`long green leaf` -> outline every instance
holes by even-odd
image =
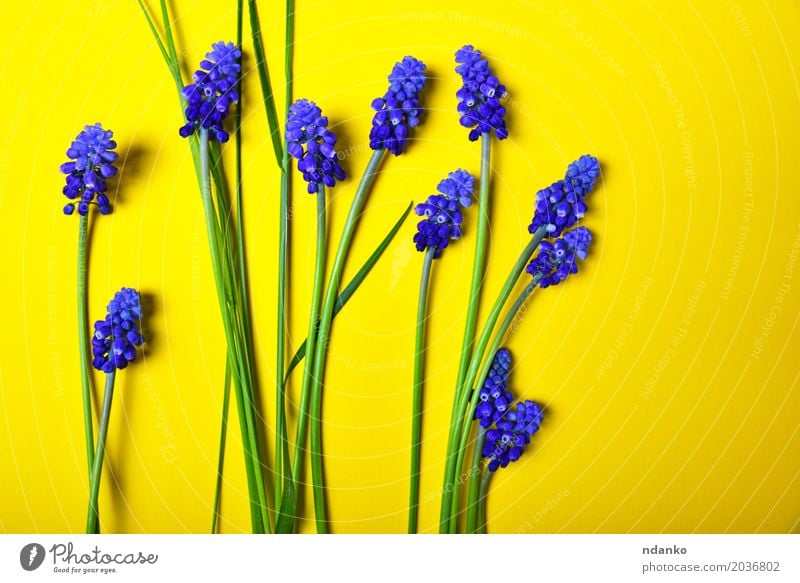
[[[371,255],[352,279],[337,297],[333,313],[334,317],[340,312],[355,292],[385,251],[401,227],[411,210],[413,203],[409,203],[407,208]],[[295,354],[289,364],[284,381],[286,381],[291,373],[304,358],[306,351],[306,341],[303,342]]]
[[[252,38],[265,109],[278,167],[282,167],[283,151],[276,108],[267,65],[263,43],[261,37],[260,25],[255,0],[248,0],[248,7]]]

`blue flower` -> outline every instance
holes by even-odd
[[[538,430],[543,418],[543,412],[538,404],[529,400],[517,403],[517,407],[509,410],[501,419],[496,422],[495,427],[486,432],[482,453],[484,458],[489,459],[488,470],[493,472],[520,458],[531,438]]]
[[[328,120],[314,102],[306,99],[301,99],[294,102],[290,107],[286,128],[287,149],[290,155],[298,160],[298,167],[308,185],[308,192],[312,194],[318,192],[318,184],[322,183],[328,187],[333,187],[336,181],[345,179],[345,173],[338,161],[335,146],[337,139],[334,133],[328,129]]]
[[[483,428],[487,428],[502,418],[513,401],[513,395],[507,390],[509,373],[511,364],[511,355],[508,349],[500,348],[495,355],[488,375],[479,392],[479,400],[475,413],[475,417]]]
[[[67,198],[75,202],[68,203],[63,210],[65,214],[72,215],[77,205],[78,214],[87,216],[90,204],[96,204],[101,214],[107,214],[111,212],[110,202],[106,193],[108,188],[106,180],[116,175],[118,169],[113,165],[119,156],[114,150],[116,143],[112,138],[114,132],[103,129],[100,123],[85,126],[72,143],[66,154],[72,161],[60,165],[61,172],[67,175],[63,193]]]
[[[546,226],[548,236],[557,237],[566,229],[570,228],[584,216],[587,209],[584,199],[593,188],[600,173],[600,166],[597,159],[589,155],[584,155],[569,165],[564,179],[556,182],[550,186],[537,192],[534,217],[529,227],[529,232],[534,234],[541,226]]]
[[[498,139],[505,139],[508,135],[504,117],[506,111],[499,101],[507,95],[506,89],[492,73],[487,60],[481,57],[481,52],[470,45],[466,45],[456,52],[456,62],[459,63],[455,70],[461,75],[463,84],[456,94],[458,101],[457,111],[460,115],[460,122],[463,127],[472,128],[469,134],[469,141],[476,141],[481,134],[494,131]]]
[[[585,259],[592,239],[591,232],[585,227],[581,226],[571,231],[566,232],[563,236],[552,242],[546,241],[541,241],[537,256],[533,258],[526,268],[527,272],[531,274],[542,289],[552,285],[556,285],[564,280],[571,274],[577,273],[579,260]]]
[[[372,103],[372,107],[376,112],[373,118],[370,134],[370,146],[374,151],[384,147],[395,155],[399,155],[403,152],[409,136],[409,129],[418,125],[421,112],[418,97],[426,82],[425,63],[411,56],[405,56],[402,61],[395,64],[388,78],[390,85],[384,97],[375,99]]]
[[[94,335],[92,339],[93,365],[96,369],[109,373],[116,369],[125,369],[128,363],[134,361],[136,354],[136,347],[140,347],[143,343],[143,338],[140,331],[140,323],[142,316],[139,292],[130,288],[121,288],[108,305],[105,319],[97,321],[94,326]]]
[[[460,209],[470,207],[474,193],[474,177],[464,170],[460,169],[452,172],[436,186],[439,193],[431,195],[425,202],[416,205],[415,214],[426,217],[417,224],[417,232],[414,236],[413,240],[418,251],[424,251],[430,248],[434,248],[434,258],[440,257],[442,252],[448,245],[450,241],[459,239],[462,233],[461,226],[464,218]]]
[[[239,98],[237,86],[241,69],[240,60],[242,52],[234,43],[220,41],[212,45],[212,50],[206,54],[206,58],[200,63],[200,69],[193,74],[193,82],[183,88],[182,93],[187,102],[184,113],[187,123],[179,129],[179,133],[185,139],[201,128],[209,130],[209,138],[225,143],[230,137],[223,127],[223,122],[228,113],[230,105],[237,103]]]

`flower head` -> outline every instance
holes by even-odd
[[[587,209],[584,199],[593,188],[600,171],[600,166],[597,159],[589,155],[585,155],[569,165],[564,179],[556,182],[550,186],[537,192],[534,216],[528,232],[533,233],[545,225],[549,237],[557,237],[566,229],[571,227],[584,216]]]
[[[240,48],[230,42],[220,41],[212,45],[212,49],[200,63],[200,67],[193,75],[193,82],[183,88],[182,93],[187,102],[185,112],[186,124],[180,128],[179,132],[182,137],[188,137],[201,128],[209,131],[209,138],[225,143],[230,137],[223,127],[223,122],[228,113],[230,105],[237,103],[239,98],[237,86],[241,69],[240,60],[242,54]]]
[[[328,187],[333,187],[336,181],[345,179],[345,173],[338,161],[335,146],[337,139],[334,133],[329,130],[327,117],[323,116],[320,108],[312,101],[301,99],[294,102],[290,107],[286,128],[287,149],[290,155],[298,160],[298,167],[308,185],[308,193],[317,193],[319,182]]]
[[[375,112],[370,133],[370,146],[374,151],[384,147],[395,155],[399,155],[403,152],[409,136],[409,129],[418,125],[421,111],[418,96],[426,83],[425,64],[412,56],[405,56],[401,61],[395,64],[388,78],[390,85],[385,95],[381,98],[377,98],[371,103]]]
[[[94,335],[92,339],[93,365],[96,369],[109,373],[116,369],[123,369],[136,358],[136,347],[143,345],[143,338],[140,331],[140,323],[142,316],[139,292],[130,288],[121,288],[108,305],[105,319],[97,321],[94,326]]]
[[[502,347],[495,355],[488,375],[479,393],[479,401],[475,413],[475,417],[483,428],[487,428],[502,418],[513,401],[513,395],[507,390],[511,359],[511,355],[508,349]]]
[[[113,165],[119,156],[114,150],[116,143],[112,138],[113,132],[104,129],[99,122],[85,127],[77,136],[66,153],[72,161],[61,164],[60,171],[67,175],[63,193],[70,201],[63,209],[65,214],[72,215],[77,207],[78,213],[84,216],[88,214],[90,204],[96,204],[101,214],[107,214],[111,212],[110,202],[106,193],[108,186],[106,180],[117,174],[117,168]]]
[[[456,52],[457,71],[462,77],[462,86],[456,93],[458,104],[457,108],[462,126],[472,128],[469,134],[469,141],[476,141],[481,134],[494,131],[498,139],[504,139],[509,135],[503,118],[506,111],[499,101],[507,95],[506,89],[493,74],[487,60],[481,56],[481,52],[470,45],[466,45]]]
[[[541,288],[559,284],[571,274],[577,273],[579,260],[585,260],[592,237],[591,232],[585,227],[581,226],[571,231],[566,232],[563,236],[551,242],[547,241],[541,241],[537,256],[533,258],[526,268],[527,272],[531,274]]]
[[[463,221],[462,208],[470,207],[474,190],[474,177],[464,170],[460,169],[452,172],[443,180],[437,186],[438,193],[429,196],[425,202],[418,204],[415,208],[416,215],[426,217],[417,224],[417,231],[413,239],[418,251],[424,251],[430,248],[434,248],[434,258],[438,258],[451,240],[459,239],[461,235],[461,225]]]
[[[543,412],[539,405],[527,399],[525,402],[518,402],[516,408],[511,409],[495,424],[495,428],[489,429],[486,433],[482,452],[484,457],[489,460],[488,471],[493,472],[520,458],[531,438],[539,429],[543,416]]]

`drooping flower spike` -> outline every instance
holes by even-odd
[[[116,369],[123,369],[136,358],[136,348],[142,346],[144,340],[141,334],[140,327],[142,312],[139,293],[135,290],[130,288],[122,288],[115,295],[107,307],[108,312],[105,318],[96,322],[94,326],[95,331],[92,339],[93,365],[96,369],[109,373]]]
[[[429,196],[425,202],[416,205],[415,214],[426,217],[417,224],[417,231],[413,239],[417,250],[422,252],[430,248],[434,248],[434,258],[439,258],[442,252],[448,245],[450,241],[459,239],[462,233],[461,226],[463,221],[462,208],[466,208],[471,205],[474,192],[474,177],[464,170],[460,169],[452,172],[443,180],[437,186],[438,193]]]
[[[511,355],[509,350],[505,348],[500,348],[495,355],[487,378],[479,392],[479,402],[476,408],[475,416],[482,428],[489,428],[491,424],[501,419],[513,401],[513,395],[507,390],[511,360]]]
[[[418,97],[426,82],[425,63],[411,56],[405,56],[401,61],[395,64],[388,78],[390,85],[385,95],[381,98],[377,98],[371,103],[375,112],[370,133],[370,147],[374,150],[385,148],[395,155],[403,154],[409,135],[410,128],[418,126],[421,110]]]
[[[455,93],[458,100],[457,110],[460,115],[460,124],[470,129],[469,140],[474,141],[484,133],[494,132],[498,139],[505,139],[508,135],[504,118],[506,111],[500,100],[507,95],[506,89],[493,74],[488,62],[472,45],[466,45],[457,51],[455,57],[458,64],[455,70],[462,76],[462,87]]]
[[[182,93],[187,102],[184,112],[187,123],[179,129],[181,137],[188,138],[201,128],[209,130],[209,139],[224,143],[230,138],[222,126],[228,114],[230,106],[238,102],[239,96],[236,89],[241,69],[240,61],[242,53],[238,47],[230,42],[219,41],[213,44],[211,50],[200,64],[200,68],[193,75],[193,83],[185,86]]]
[[[543,412],[538,404],[529,400],[518,403],[516,408],[510,409],[501,419],[496,422],[495,427],[487,431],[482,453],[484,458],[489,459],[488,470],[492,473],[501,467],[505,467],[511,462],[518,460],[524,452],[526,446],[539,428],[543,418]]]
[[[537,192],[534,216],[528,232],[533,233],[545,225],[548,237],[557,237],[565,230],[573,226],[584,216],[587,209],[585,202],[585,197],[593,188],[600,173],[599,161],[595,157],[588,155],[584,155],[569,165],[564,179],[556,182],[550,186]]]
[[[553,242],[541,241],[538,253],[527,266],[526,271],[532,275],[542,289],[552,285],[556,285],[563,281],[570,275],[578,272],[578,262],[586,258],[592,238],[591,233],[588,228],[581,226],[564,234]]]
[[[67,175],[63,193],[71,202],[67,203],[63,210],[66,215],[72,215],[76,209],[80,215],[87,216],[91,204],[96,204],[101,214],[110,214],[111,208],[107,193],[108,185],[106,180],[117,174],[117,168],[113,165],[119,156],[114,150],[116,143],[112,138],[113,132],[103,128],[99,122],[92,125],[87,125],[77,136],[66,153],[72,161],[61,164],[60,171]]]
[[[346,176],[339,162],[335,148],[337,137],[328,128],[328,118],[322,115],[321,109],[312,101],[305,99],[299,99],[290,106],[286,127],[286,141],[289,154],[298,161],[298,169],[303,175],[304,180],[308,183],[308,193],[313,194],[318,191],[318,184],[322,183],[327,187],[334,187],[336,180],[342,181]]]

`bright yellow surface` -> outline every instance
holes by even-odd
[[[432,79],[423,97],[429,112],[406,156],[388,160],[372,194],[347,270],[351,276],[408,202],[428,195],[445,173],[459,166],[479,172],[479,147],[456,122],[453,51],[468,42],[482,49],[509,90],[510,138],[493,149],[492,244],[486,295],[493,299],[525,238],[535,191],[561,176],[569,160],[591,152],[603,162],[603,181],[591,196],[587,222],[597,241],[579,276],[538,295],[508,343],[516,362],[512,383],[516,394],[546,403],[549,413],[529,455],[496,476],[489,500],[490,529],[495,532],[786,532],[799,530],[798,333],[800,228],[797,170],[800,157],[800,5],[796,2],[572,2],[563,8],[547,1],[474,2],[406,0],[399,2],[298,2],[296,94],[317,100],[338,132],[349,179],[331,193],[334,234],[338,232],[369,152],[370,100],[384,91],[393,62],[410,52],[426,62]],[[210,526],[225,349],[199,199],[187,144],[176,134],[182,118],[171,80],[134,1],[98,0],[87,2],[4,3],[0,9],[0,75],[4,92],[0,129],[0,244],[4,250],[0,347],[0,531],[82,532],[87,493],[75,318],[76,217],[63,217],[59,166],[70,141],[85,123],[99,121],[114,130],[124,162],[113,215],[95,220],[91,253],[90,316],[99,319],[111,294],[122,285],[137,287],[152,300],[146,356],[119,376],[108,444],[110,463],[101,491],[101,514],[106,532],[206,532]],[[410,243],[415,222],[411,218],[334,327],[324,412],[331,517],[336,532],[403,532],[406,522],[411,359],[420,259]],[[436,529],[443,454],[474,243],[474,212],[468,215],[465,240],[453,245],[434,268],[425,405],[421,525],[427,533]],[[278,178],[254,70],[248,71],[245,101],[245,198],[257,349],[266,414],[272,419],[276,286]],[[312,256],[313,199],[297,185],[293,206],[291,329],[294,348],[305,335]],[[176,1],[179,39],[192,68],[211,42],[235,36],[235,1]],[[237,422],[230,431],[222,510],[225,533],[250,529]],[[282,83],[282,13],[278,3],[260,2],[274,83]]]

